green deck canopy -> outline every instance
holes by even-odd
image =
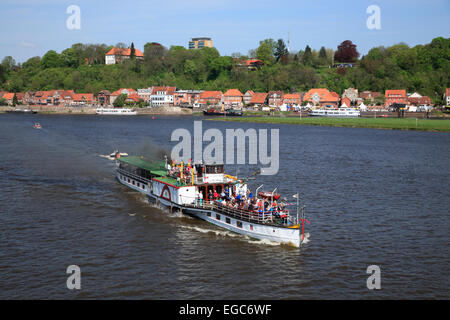
[[[161,161],[155,161],[153,162],[147,161],[142,158],[135,156],[127,156],[125,157],[121,157],[118,159],[119,161],[136,167],[150,171],[153,173],[157,175],[165,175],[166,173],[165,162]]]

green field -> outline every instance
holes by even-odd
[[[450,120],[423,119],[407,118],[333,118],[311,117],[298,118],[288,117],[235,117],[231,118],[212,119],[210,120],[223,121],[232,121],[254,123],[287,124],[303,125],[326,126],[361,128],[387,129],[398,130],[414,130],[429,131],[450,132]]]

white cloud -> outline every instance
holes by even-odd
[[[34,48],[37,46],[34,44],[29,42],[21,41],[19,44],[19,45],[25,47]]]

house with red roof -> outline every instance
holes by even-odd
[[[37,91],[34,95],[32,103],[35,104],[42,105],[65,106],[70,106],[73,100],[74,90],[51,90],[47,91]]]
[[[222,103],[223,97],[223,93],[220,91],[204,91],[200,93],[200,94],[198,102],[202,107],[207,106],[214,106],[221,105]]]
[[[106,53],[105,58],[105,64],[107,65],[119,63],[127,59],[130,59],[131,55],[131,48],[126,49],[113,47],[111,50]],[[141,60],[143,60],[144,56],[141,50],[135,49],[135,58]]]
[[[11,105],[13,104],[13,100],[15,93],[4,92],[2,96],[0,97],[5,100],[7,100],[5,101],[9,104],[7,105]]]
[[[253,92],[255,91],[249,90],[247,91],[246,92],[243,97],[243,101],[244,105],[248,105],[249,104],[252,97],[255,93]]]
[[[347,96],[342,99],[341,100],[341,106],[343,106],[350,107],[352,102],[352,100],[348,97]]]
[[[176,89],[176,87],[164,86],[155,86],[152,88],[152,92],[150,98],[151,106],[174,106],[174,97]]]
[[[274,107],[280,107],[283,103],[284,92],[280,91],[270,91],[268,94],[268,98],[267,96],[269,106]]]
[[[241,109],[243,106],[243,97],[244,95],[237,89],[230,89],[224,93],[223,98],[223,102],[225,106],[224,107]]]
[[[74,93],[72,96],[72,101],[71,105],[74,106],[80,106],[93,105],[96,100],[95,101],[94,94],[92,93]]]
[[[200,95],[202,91],[198,90],[176,90],[174,96],[174,105],[176,106],[193,107],[198,107],[198,102]]]
[[[363,103],[364,101],[365,100],[370,100],[370,101],[373,105],[375,97],[381,96],[381,92],[364,91],[360,93],[360,97]]]
[[[295,105],[300,105],[302,101],[301,98],[301,94],[299,93],[291,93],[289,94],[285,94],[283,97],[283,104],[292,106]]]
[[[117,90],[110,94],[110,104],[112,105],[117,98],[118,97],[122,94],[124,94],[128,96],[131,95],[137,94],[137,91],[131,88],[119,88],[121,89]]]
[[[110,106],[111,104],[110,100],[111,92],[107,90],[101,90],[97,95],[96,101],[97,99],[97,104],[102,107],[106,106]]]
[[[249,70],[253,70],[258,69],[265,64],[261,61],[263,60],[255,59],[248,59],[240,60],[237,58],[235,59],[236,65],[236,66],[241,68],[245,68]]]
[[[407,98],[408,104],[412,106],[430,106],[432,103],[431,99],[427,96],[413,97],[412,96]]]
[[[304,95],[303,100],[315,106],[319,106],[323,107],[325,106],[338,107],[340,100],[340,95],[335,92],[331,92],[327,89],[323,88],[315,88],[310,90]]]
[[[386,90],[385,93],[385,106],[388,107],[392,105],[393,104],[407,104],[407,95],[406,90]]]
[[[137,103],[141,101],[142,100],[143,100],[139,95],[135,94],[130,94],[130,96],[129,94],[125,100],[125,102],[130,102]]]
[[[268,93],[255,93],[252,97],[249,103],[249,106],[259,108],[266,104],[267,104],[267,99]]]

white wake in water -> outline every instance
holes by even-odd
[[[245,237],[238,234],[225,230],[217,230],[201,228],[196,226],[186,226],[182,225],[181,228],[187,229],[194,230],[198,232],[205,233],[213,233],[217,236],[225,236],[234,237]]]
[[[309,239],[310,235],[309,233],[305,233],[304,237],[305,236],[302,242],[302,244],[306,244],[309,243]]]

